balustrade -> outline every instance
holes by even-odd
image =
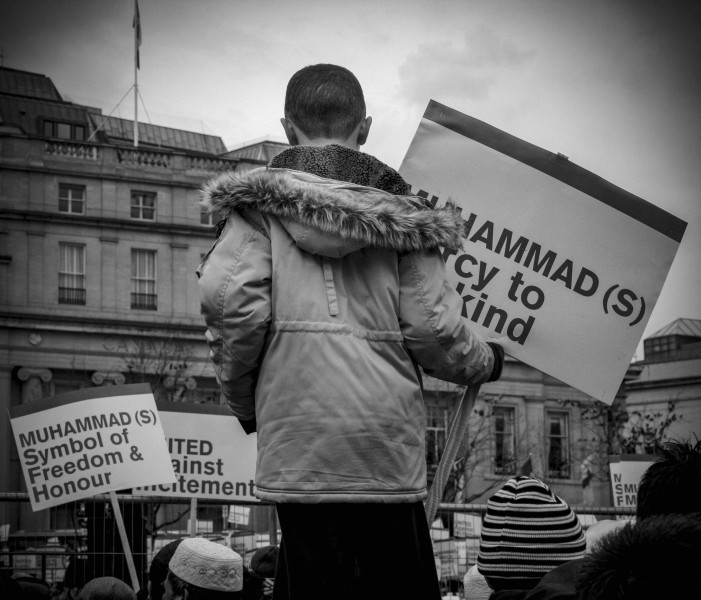
[[[193,170],[205,172],[218,172],[235,169],[237,162],[229,159],[192,156],[188,156],[186,160],[186,168],[189,170]]]
[[[119,162],[132,166],[143,166],[168,168],[170,165],[170,154],[162,152],[139,149],[123,148],[117,148]]]
[[[99,150],[98,146],[78,143],[74,142],[54,141],[47,141],[45,145],[45,151],[47,155],[67,157],[95,161],[99,160]]]

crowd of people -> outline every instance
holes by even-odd
[[[127,582],[112,576],[102,576],[93,578],[78,587],[73,584],[53,588],[44,580],[22,573],[3,573],[0,599],[5,600],[271,600],[278,550],[277,546],[266,546],[255,551],[247,565],[243,561],[241,555],[225,545],[199,537],[177,539],[163,546],[154,556],[149,567],[147,583],[136,592]]]
[[[665,598],[686,598],[691,590],[701,590],[701,572],[698,567],[701,550],[701,441],[695,443],[670,441],[660,449],[658,459],[646,470],[639,485],[635,518],[626,520],[603,520],[583,531],[571,509],[541,482],[533,478],[519,477],[511,480],[489,500],[483,526],[477,563],[469,569],[464,579],[465,600],[655,600]]]
[[[666,442],[640,482],[635,517],[621,520],[601,520],[584,530],[572,509],[540,480],[525,476],[513,477],[489,498],[482,522],[479,552],[476,563],[464,574],[462,595],[456,596],[468,600],[653,600],[688,597],[689,590],[701,589],[701,572],[697,566],[701,551],[701,442]],[[149,567],[147,584],[137,594],[128,583],[112,576],[95,577],[80,588],[68,589],[56,595],[45,581],[25,575],[3,575],[0,599],[16,600],[272,600],[279,563],[279,546],[266,546],[255,551],[248,564],[231,548],[203,538],[181,538],[164,545],[154,556]],[[328,598],[345,597],[342,590],[327,590]]]

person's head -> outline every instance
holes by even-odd
[[[118,578],[107,576],[95,578],[87,582],[82,588],[78,596],[79,600],[136,600],[137,596],[136,592],[126,583]]]
[[[318,64],[305,67],[295,73],[288,83],[285,96],[284,117],[281,121],[290,145],[312,145],[316,146],[336,143],[355,149],[364,144],[368,135],[372,119],[366,116],[366,107],[362,88],[356,77],[346,68],[330,64]]]
[[[564,562],[583,557],[586,547],[584,533],[578,518],[566,503],[552,492],[547,485],[531,477],[520,476],[511,479],[488,500],[487,511],[483,520],[477,565],[479,571],[493,590],[528,590],[533,588],[543,575]]]
[[[17,584],[21,591],[21,595],[17,596],[23,600],[48,600],[51,596],[51,587],[46,581],[25,573],[16,573],[11,577]],[[1,597],[11,598],[11,595]]]
[[[19,583],[14,579],[9,571],[4,569],[0,571],[0,598],[21,598],[22,596],[23,590]]]
[[[589,527],[585,532],[586,544],[586,553],[591,554],[602,540],[607,536],[613,534],[619,529],[627,524],[628,520],[619,520],[605,519],[597,522]]]
[[[168,573],[168,564],[176,549],[182,541],[182,539],[177,539],[163,546],[155,555],[149,568],[147,587],[149,600],[161,600],[164,593],[163,583]]]
[[[278,546],[266,546],[257,550],[252,556],[249,569],[252,575],[260,581],[261,598],[272,598],[273,589],[279,551]]]
[[[490,596],[492,595],[493,591],[488,585],[484,577],[478,570],[477,565],[472,565],[463,578],[463,586],[465,597],[470,600],[489,600]]]
[[[266,547],[259,548],[253,555],[250,562],[250,568],[253,573],[263,578],[274,578],[278,559],[279,549],[277,546],[264,546]]]
[[[591,555],[585,558],[575,585],[578,599],[585,600],[657,600],[664,598],[689,598],[694,596],[701,587],[701,570],[697,567],[701,553],[701,514],[670,514],[649,517],[627,525],[612,535],[606,536]]]
[[[659,459],[646,470],[638,487],[636,515],[639,520],[654,515],[681,513],[701,512],[701,440],[697,440],[695,444],[685,441],[670,441],[663,445],[659,452]]]
[[[241,556],[230,548],[202,538],[187,538],[180,543],[169,562],[169,571],[164,583],[164,593],[163,600],[239,600],[243,586],[243,562]]]

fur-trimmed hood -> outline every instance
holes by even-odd
[[[277,217],[299,245],[309,252],[331,256],[340,256],[365,246],[385,248],[400,252],[421,251],[439,248],[460,249],[463,223],[458,209],[451,205],[438,209],[429,208],[421,198],[413,196],[398,196],[373,188],[323,178],[304,172],[285,169],[263,168],[243,174],[225,173],[206,183],[202,191],[202,206],[219,217],[226,218],[236,211],[252,209]]]

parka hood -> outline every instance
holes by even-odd
[[[463,224],[459,209],[450,204],[440,209],[431,209],[422,198],[415,196],[398,196],[373,188],[319,177],[305,172],[286,169],[262,168],[244,174],[226,173],[211,180],[203,187],[201,206],[225,219],[234,211],[242,212],[251,209],[277,217],[298,245],[309,252],[326,256],[341,256],[365,246],[391,249],[400,252],[423,251],[441,247],[453,250],[460,249]]]

